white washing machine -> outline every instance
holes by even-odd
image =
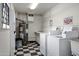
[[[47,38],[47,56],[70,56],[71,54],[71,48],[70,41],[66,39],[61,38],[63,37],[58,37],[51,35],[50,34]]]

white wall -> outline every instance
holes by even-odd
[[[64,18],[68,17],[69,16],[73,16],[73,24],[70,25],[72,26],[79,25],[79,4],[75,3],[76,4],[70,3],[71,4],[65,3],[61,4],[63,3],[57,5],[46,13],[45,13],[43,17],[44,17],[43,22],[44,20],[43,25],[43,31],[47,32],[47,30],[48,32],[50,28],[49,25],[49,20],[52,19],[53,21],[53,26],[64,26],[63,22]]]
[[[34,21],[32,22],[28,22],[28,39],[29,37],[28,41],[35,41],[35,32],[43,31],[42,30],[42,16],[35,15],[34,17]]]
[[[0,56],[9,56],[10,54],[10,34],[9,30],[0,30]]]

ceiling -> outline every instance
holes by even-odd
[[[15,3],[13,4],[16,12],[25,13],[34,14],[38,14],[42,15],[43,14],[52,8],[56,5],[58,4],[56,3],[42,3],[38,4],[38,6],[33,10],[32,10],[29,8],[31,4],[32,3]]]

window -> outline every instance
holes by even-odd
[[[2,28],[5,29],[9,29],[9,8],[7,4],[8,3],[2,3],[2,19],[3,17],[2,24]]]

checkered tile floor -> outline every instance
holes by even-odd
[[[36,42],[31,43],[27,44],[27,46],[23,46],[22,48],[18,48],[15,52],[15,56],[43,56],[41,53],[39,48],[40,48]]]

